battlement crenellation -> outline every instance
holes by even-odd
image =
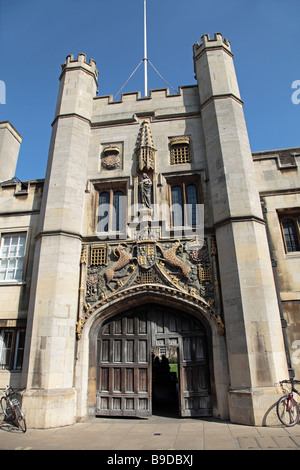
[[[181,99],[183,95],[188,92],[192,93],[197,94],[197,85],[189,85],[185,86],[178,86],[178,93],[171,93],[169,88],[164,88],[154,89],[149,91],[149,96],[142,96],[140,91],[128,92],[121,94],[121,98],[117,100],[114,99],[113,95],[101,95],[93,98],[103,105],[115,105],[130,102],[148,101],[152,100],[168,98],[173,99]]]
[[[221,33],[214,33],[214,37],[215,38],[211,39],[209,34],[204,34],[201,38],[201,43],[197,42],[194,44],[193,48],[194,52],[194,56],[198,55],[207,48],[220,48],[220,47],[224,48],[228,51],[231,52],[231,48],[229,39],[223,38],[223,36]]]
[[[61,65],[62,69],[62,73],[67,68],[71,68],[82,67],[91,72],[92,72],[97,78],[99,73],[97,69],[96,63],[94,59],[90,58],[89,63],[87,60],[87,55],[83,53],[79,53],[76,58],[74,58],[74,54],[71,54],[67,56],[65,62]]]

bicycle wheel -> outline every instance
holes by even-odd
[[[6,397],[2,397],[1,400],[1,407],[4,414],[7,419],[12,420],[14,419],[15,415],[14,411]]]
[[[26,425],[25,417],[19,405],[15,405],[15,414],[16,418],[15,419],[16,423],[21,430],[25,433],[27,428]]]
[[[277,405],[277,413],[278,417],[282,424],[289,427],[293,426],[298,422],[299,418],[299,408],[297,402],[294,400],[291,401],[291,396],[289,395],[284,395],[278,400]]]

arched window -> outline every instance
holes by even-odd
[[[299,225],[300,217],[295,216],[284,216],[281,220],[282,229],[284,237],[285,245],[287,252],[291,252],[300,251],[300,232]]]

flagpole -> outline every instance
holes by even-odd
[[[147,66],[147,60],[148,62],[147,53],[147,36],[146,13],[146,0],[144,0],[144,60],[143,58],[144,64],[144,91],[145,97],[148,96],[148,85]]]

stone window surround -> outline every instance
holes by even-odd
[[[178,186],[182,188],[183,202],[183,208],[186,203],[186,186],[190,184],[196,186],[197,199],[197,203],[200,204],[203,202],[202,194],[201,185],[200,183],[201,179],[200,175],[178,175],[173,176],[165,176],[167,183],[167,199],[170,209],[171,218],[170,223],[170,227],[174,228],[173,224],[172,215],[172,196],[171,192],[173,187]],[[187,214],[184,214],[184,220],[187,220]]]
[[[298,209],[291,209],[289,210],[279,210],[277,211],[279,219],[280,226],[282,237],[284,247],[284,251],[286,255],[293,255],[297,254],[298,255],[300,254],[300,250],[294,250],[288,251],[287,247],[286,238],[284,233],[284,229],[282,223],[283,221],[288,219],[294,222],[298,239],[298,244],[300,247],[300,210]]]
[[[169,139],[170,143],[170,165],[182,164],[191,162],[191,153],[190,136],[182,136],[180,137],[173,137]]]
[[[117,191],[123,192],[126,202],[128,198],[128,178],[122,178],[114,180],[108,179],[107,181],[103,180],[101,182],[97,181],[92,182],[95,190],[94,205],[94,232],[97,232],[98,216],[99,199],[102,192],[109,192],[109,204],[113,204],[113,194]],[[98,232],[102,234],[102,235],[115,233],[118,235],[122,235],[126,232],[127,216],[127,201],[123,206],[123,212],[122,216],[123,224],[122,230],[116,232],[112,232],[112,217],[109,213],[109,226],[107,232]]]

